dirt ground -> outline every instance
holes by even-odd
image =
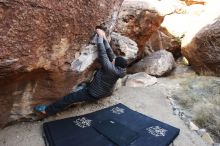
[[[167,99],[166,90],[161,89],[157,84],[150,87],[141,88],[137,88],[123,87],[116,91],[113,96],[108,98],[102,99],[96,102],[90,103],[82,103],[70,108],[67,110],[55,116],[46,119],[42,121],[34,122],[28,122],[20,123],[7,127],[0,131],[0,146],[44,146],[44,142],[42,136],[42,126],[43,122],[74,116],[80,115],[92,112],[118,103],[122,103],[134,110],[159,120],[181,129],[180,134],[174,142],[174,146],[208,146],[196,133],[190,130],[178,116],[173,115],[172,109],[169,100]]]

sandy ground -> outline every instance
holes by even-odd
[[[179,117],[172,114],[171,106],[163,90],[159,89],[157,84],[151,87],[139,88],[135,88],[123,87],[116,91],[112,97],[107,98],[91,103],[86,103],[78,104],[74,107],[70,108],[67,110],[55,116],[46,119],[42,121],[35,122],[31,122],[19,123],[15,125],[7,127],[0,131],[0,146],[44,146],[44,142],[42,136],[42,122],[49,121],[89,113],[118,103],[122,103],[134,110],[135,110],[151,117],[167,123],[173,126],[177,127],[181,129],[180,134],[174,142],[174,146],[209,146],[194,132],[189,130],[184,123]]]

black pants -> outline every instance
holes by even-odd
[[[62,99],[55,102],[50,105],[46,108],[46,113],[49,115],[53,115],[62,110],[66,107],[74,103],[84,101],[94,100],[99,99],[94,97],[88,93],[88,89],[86,88],[83,89],[79,90],[75,92],[69,94],[63,97]]]

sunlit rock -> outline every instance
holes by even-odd
[[[138,48],[136,42],[135,42],[127,37],[121,35],[117,33],[113,32],[111,35],[111,40],[110,44],[111,44],[113,51],[114,49],[115,54],[119,56],[123,56],[130,62],[136,59],[138,51]]]
[[[118,19],[116,27],[116,31],[120,33],[125,36],[127,36],[133,40],[138,44],[139,51],[138,56],[143,56],[144,52],[145,43],[150,37],[159,27],[163,20],[163,16],[160,15],[156,8],[154,1],[138,0],[125,0],[122,5],[122,7],[118,17]]]
[[[147,42],[145,46],[145,54],[149,55],[150,54],[156,51],[161,50],[166,50],[170,52],[174,55],[175,58],[179,58],[177,57],[181,56],[181,40],[171,35],[166,34],[159,30],[152,34],[150,38]]]
[[[173,53],[168,52],[164,50],[160,50],[160,51],[155,52],[151,54],[150,55],[145,57],[140,61],[129,68],[128,67],[128,72],[131,73],[144,72],[150,75],[157,76],[162,76],[167,74],[175,67],[175,63],[174,58],[172,54]]]

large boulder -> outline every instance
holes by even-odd
[[[150,1],[142,0],[125,0],[122,5],[121,11],[120,11],[116,27],[116,31],[120,33],[125,36],[127,36],[133,40],[138,44],[139,51],[138,56],[143,56],[144,54],[144,49],[146,41],[150,38],[150,37],[159,27],[163,20],[163,16],[158,12],[154,3]]]
[[[197,19],[196,23],[192,23],[190,28],[186,34],[182,41],[182,52],[185,57],[189,60],[189,62],[196,71],[198,73],[206,75],[215,75],[219,76],[220,74],[220,70],[219,72],[220,67],[219,63],[220,59],[220,49],[219,38],[220,30],[219,32],[220,22],[220,13],[219,9],[220,1],[216,0],[212,0],[214,1],[207,1],[207,3],[205,6],[204,12],[200,15],[198,21]]]
[[[181,50],[182,54],[189,60],[189,62],[196,71],[196,72],[205,74],[214,75],[219,75],[219,66],[218,68],[219,56],[218,31],[219,26],[218,22],[220,15],[219,7],[220,1],[218,0],[185,0],[186,5],[181,14],[176,12],[172,14],[165,16],[163,23],[162,22],[161,27],[168,32],[178,40],[181,44],[182,49]],[[166,34],[164,30],[163,32]]]
[[[163,76],[168,74],[175,66],[175,61],[173,56],[172,53],[168,52],[165,50],[161,50],[156,52],[155,52],[151,54],[150,55],[145,57],[140,61],[129,68],[128,69],[128,73],[131,73],[144,72],[150,75],[157,76]]]
[[[165,33],[161,31],[163,30],[158,30],[152,34],[150,38],[147,42],[145,46],[145,54],[149,55],[150,54],[156,51],[161,50],[166,50],[170,52],[174,55],[175,58],[179,58],[177,57],[181,56],[181,41],[177,38],[171,35]]]
[[[207,75],[215,75],[220,76],[220,37],[219,39],[220,31],[220,18],[215,21],[215,22],[211,24],[206,26],[197,33],[190,42],[190,43],[186,45],[182,48],[182,52],[184,56],[188,59],[193,68],[195,69],[197,73],[199,73]]]
[[[127,37],[121,35],[117,33],[113,32],[111,35],[111,39],[110,44],[113,50],[117,56],[125,56],[128,60],[130,62],[134,61],[137,57],[138,48],[136,42],[135,42]]]
[[[0,120],[0,126],[10,121],[22,118],[28,118],[32,111],[33,106],[42,103],[48,104],[60,98],[64,95],[71,91],[73,87],[84,79],[95,69],[93,65],[88,63],[82,67],[77,67],[77,58],[88,49],[84,47],[89,41],[95,27],[102,24],[111,32],[115,23],[122,0],[112,0],[108,1],[102,0],[83,1],[73,0],[52,1],[46,0],[42,1],[22,0],[17,1],[13,0],[5,0],[0,3],[0,62],[0,105],[1,109]]]

